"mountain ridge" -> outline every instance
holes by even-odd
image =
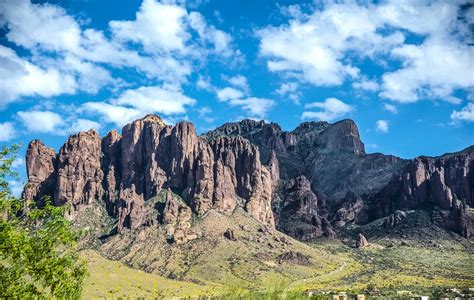
[[[117,219],[116,232],[122,232],[124,228],[137,229],[146,224],[160,224],[157,215],[165,213],[146,208],[146,202],[164,189],[172,190],[181,196],[189,209],[184,225],[173,224],[181,239],[187,235],[194,238],[191,222],[192,215],[202,216],[211,208],[228,215],[237,207],[241,207],[262,224],[279,229],[301,240],[310,240],[324,235],[335,239],[338,229],[350,224],[364,224],[377,218],[390,218],[396,210],[425,208],[433,205],[433,219],[440,221],[441,227],[457,232],[467,238],[473,232],[471,219],[467,211],[469,206],[474,204],[474,159],[473,146],[447,156],[406,159],[378,153],[367,154],[355,121],[348,119],[331,124],[327,122],[304,122],[288,133],[277,124],[248,119],[224,124],[199,136],[191,122],[180,122],[174,126],[166,125],[158,115],[148,115],[122,127],[122,135],[113,130],[101,139],[94,130],[71,135],[58,154],[37,140],[31,142],[26,156],[28,179],[24,192],[25,199],[39,202],[42,195],[52,195],[56,205],[71,204],[74,211],[99,199],[103,199],[109,215]],[[172,213],[177,218],[178,211],[187,209],[168,202],[168,207],[178,207]]]

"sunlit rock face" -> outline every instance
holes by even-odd
[[[159,194],[162,189],[170,189],[180,194],[187,208],[179,208],[180,215],[186,213],[191,220],[191,213],[201,216],[212,208],[224,214],[230,214],[239,206],[246,210],[252,217],[267,225],[274,227],[274,219],[271,207],[272,194],[275,178],[267,167],[261,163],[258,148],[242,137],[221,137],[211,140],[198,136],[192,123],[182,122],[172,126],[166,125],[158,116],[150,115],[124,126],[121,136],[117,131],[110,131],[102,140],[94,130],[71,135],[57,155],[38,140],[30,143],[27,155],[28,182],[24,194],[26,198],[39,201],[43,195],[52,195],[56,205],[71,204],[75,211],[98,200],[105,205],[109,214],[118,219],[117,228],[119,232],[126,228],[137,229],[146,221],[147,210],[146,201]],[[168,200],[167,205],[168,213],[173,215],[174,206]],[[178,226],[176,230],[184,230]]]
[[[378,218],[387,217],[384,228],[390,229],[404,221],[397,212],[412,209],[428,209],[433,212],[433,222],[468,238],[473,232],[469,206],[474,205],[474,148],[436,158],[422,157],[409,160],[379,153],[367,154],[356,124],[351,120],[343,120],[332,124],[325,122],[305,122],[292,131],[284,131],[278,124],[249,120],[225,124],[199,137],[192,122],[180,122],[174,126],[166,125],[159,116],[149,115],[124,126],[121,132],[111,131],[102,138],[93,130],[71,135],[57,154],[38,140],[30,142],[26,159],[28,182],[24,190],[25,199],[39,201],[43,195],[50,195],[56,205],[71,205],[73,213],[93,203],[104,205],[108,213],[117,220],[117,232],[165,223],[181,243],[193,238],[192,224],[193,216],[204,217],[211,209],[223,215],[231,215],[238,207],[257,220],[301,240],[309,240],[324,236],[336,238],[339,230],[351,224],[365,224]],[[176,202],[174,198],[167,196],[166,205],[160,208],[147,204],[164,189],[180,196],[183,202]],[[169,220],[163,219],[163,211],[165,207]],[[174,217],[184,221],[180,224]]]

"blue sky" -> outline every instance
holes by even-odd
[[[465,1],[234,1],[135,1],[99,0],[51,1],[2,0],[0,4],[0,145],[23,143],[22,156],[29,141],[38,137],[57,151],[70,133],[95,127],[102,135],[148,113],[158,113],[170,124],[183,120],[193,121],[201,133],[227,122],[247,118],[262,119],[279,123],[285,130],[291,130],[303,121],[318,120],[335,121],[350,117],[357,122],[368,152],[382,152],[409,158],[421,155],[437,155],[462,149],[474,143],[474,7]],[[21,158],[16,165],[19,170],[25,169]]]

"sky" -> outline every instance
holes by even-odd
[[[474,6],[467,1],[329,1],[295,1],[245,0],[239,1],[75,0],[59,1],[0,0],[0,147],[18,143],[22,145],[15,167],[21,174],[22,180],[11,182],[13,190],[20,191],[25,178],[24,154],[29,141],[39,138],[57,151],[70,134],[93,128],[103,135],[149,113],[159,114],[169,125],[184,120],[192,121],[201,134],[224,123],[249,118],[277,122],[285,130],[292,130],[302,122],[323,120],[333,122],[347,118],[355,119],[368,153],[379,152],[410,158],[422,155],[433,156],[460,150],[474,144]]]

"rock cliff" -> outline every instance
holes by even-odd
[[[236,207],[241,206],[253,217],[264,224],[274,227],[274,219],[271,207],[272,191],[275,177],[268,168],[261,163],[258,148],[242,137],[221,137],[210,140],[197,136],[194,125],[188,122],[182,122],[173,127],[165,124],[158,116],[150,115],[124,126],[121,136],[117,131],[111,131],[103,139],[93,130],[72,135],[61,148],[58,154],[37,140],[30,143],[27,154],[28,183],[25,188],[24,195],[26,199],[39,201],[43,195],[52,195],[56,205],[71,205],[75,212],[97,200],[103,202],[109,214],[117,219],[117,231],[120,232],[127,228],[136,229],[149,222],[146,216],[150,214],[147,201],[159,194],[162,189],[169,189],[179,194],[184,200],[183,204],[175,205],[172,200],[167,200],[164,213],[167,219],[161,220],[167,225],[172,225],[174,235],[179,232],[181,242],[188,227],[182,224],[190,223],[192,212],[200,217],[212,208],[224,214],[231,214]]]
[[[406,209],[434,209],[434,219],[443,227],[457,232],[467,237],[473,232],[471,219],[468,212],[473,204],[474,176],[472,158],[474,154],[474,146],[461,152],[436,158],[420,157],[413,160],[407,160],[379,153],[367,154],[356,124],[351,120],[343,120],[332,124],[325,122],[306,122],[289,132],[283,131],[276,123],[266,123],[262,121],[245,120],[226,124],[205,134],[210,138],[218,136],[242,136],[258,146],[265,161],[271,157],[272,165],[278,162],[279,182],[275,190],[273,206],[279,229],[299,239],[305,240],[323,235],[322,227],[327,229],[327,236],[334,232],[333,227],[338,228],[350,224],[364,224],[377,218],[388,216],[386,228],[390,228],[403,220],[396,211]],[[299,186],[296,182],[305,183]]]
[[[206,216],[210,210],[229,216],[238,208],[270,228],[276,228],[300,240],[309,240],[322,236],[335,238],[340,230],[353,224],[364,224],[385,216],[383,228],[389,230],[404,221],[403,211],[421,209],[432,211],[432,222],[467,237],[473,233],[470,206],[474,205],[474,147],[455,153],[435,158],[421,157],[409,160],[379,153],[367,154],[354,120],[343,120],[332,124],[325,122],[306,122],[289,132],[282,130],[278,124],[249,120],[226,124],[198,137],[193,123],[181,122],[173,126],[167,125],[157,115],[149,115],[124,126],[121,133],[113,130],[101,139],[96,131],[81,132],[70,136],[58,153],[37,140],[30,142],[26,159],[28,182],[24,190],[25,199],[39,202],[44,195],[52,195],[55,205],[71,205],[72,215],[95,202],[104,205],[109,215],[115,219],[117,232],[149,226],[165,226],[170,239],[181,244],[198,236],[193,230],[193,220]],[[160,206],[152,201],[163,192],[167,197]]]

